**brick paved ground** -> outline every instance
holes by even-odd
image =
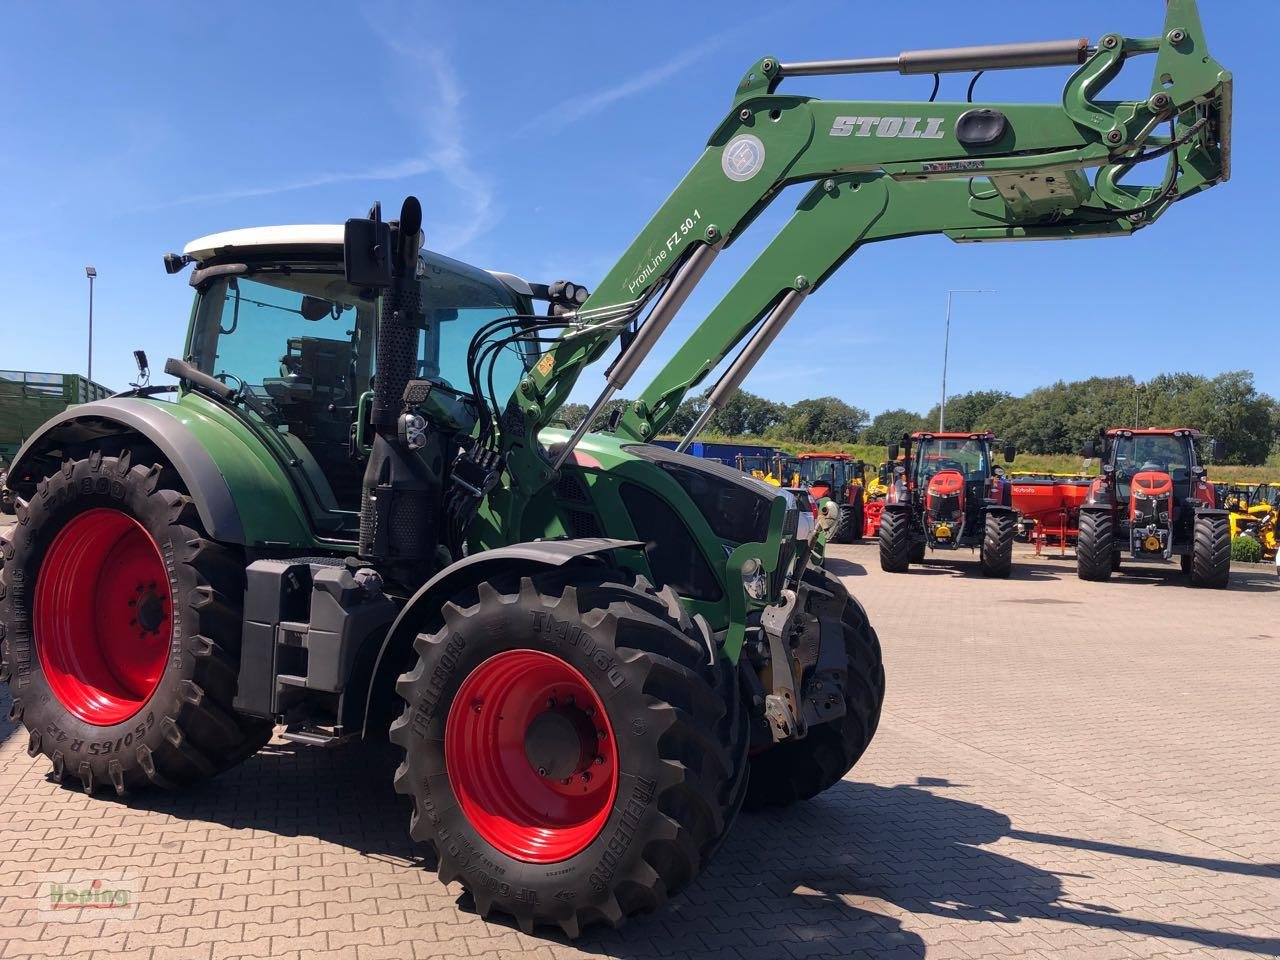
[[[405,835],[406,815],[390,787],[391,760],[384,750],[356,747],[324,751],[276,743],[237,770],[197,790],[118,802],[54,786],[43,777],[48,761],[27,759],[24,737],[0,722],[0,959],[42,955],[83,958],[376,957],[780,957],[1079,958],[1280,956],[1280,727],[1274,719],[1280,670],[1279,586],[1261,572],[1236,573],[1229,593],[1190,591],[1171,573],[1093,585],[1076,581],[1069,561],[1028,561],[1010,582],[983,582],[971,565],[932,564],[906,577],[881,574],[870,546],[836,548],[833,566],[863,599],[884,640],[890,690],[878,738],[849,780],[793,812],[743,816],[725,848],[697,884],[658,915],[567,945],[480,921],[425,868]],[[36,878],[44,870],[129,868],[141,879],[141,909],[131,921],[41,922],[36,909]]]

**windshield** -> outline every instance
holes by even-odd
[[[967,480],[985,480],[988,474],[987,449],[984,441],[968,438],[928,438],[920,441],[917,451],[917,467],[922,481],[930,478],[943,470],[955,470],[963,474]]]
[[[805,484],[824,483],[831,485],[838,485],[844,483],[847,478],[850,464],[846,460],[822,457],[797,460],[797,467],[800,478]]]
[[[1117,436],[1114,441],[1114,463],[1117,476],[1126,479],[1143,470],[1165,472],[1176,482],[1188,480],[1190,467],[1188,452],[1189,445],[1187,439],[1164,435]]]
[[[769,460],[766,456],[760,455],[742,455],[740,458],[740,469],[744,472],[750,473],[755,472],[759,472],[763,474],[768,474],[770,467]]]

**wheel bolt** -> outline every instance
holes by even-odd
[[[571,784],[571,778],[567,777],[561,780],[562,785],[566,785],[567,786]]]
[[[547,777],[547,771],[545,767],[537,767],[537,772],[540,777]]]
[[[481,712],[482,708],[483,701],[479,699],[475,699],[472,703],[472,708],[474,712],[478,714]]]
[[[547,708],[550,709],[555,708],[556,704],[556,701],[554,697],[547,699]]]
[[[596,755],[593,762],[597,765],[603,765],[605,761],[603,755]]]
[[[583,783],[587,783],[591,781],[591,776],[590,772],[583,772],[580,778]]]
[[[598,729],[597,732],[597,738],[601,740],[605,739],[605,731]]]
[[[594,716],[596,710],[591,706],[587,706],[584,711],[587,716],[590,717]]]
[[[570,694],[566,700],[566,705],[571,706],[575,705],[575,699],[574,695]]]

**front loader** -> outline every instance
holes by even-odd
[[[1125,554],[1136,560],[1170,561],[1175,555],[1193,587],[1225,588],[1229,585],[1231,557],[1230,514],[1216,502],[1216,493],[1196,452],[1201,433],[1187,428],[1160,429],[1135,429],[1113,428],[1085,444],[1082,455],[1102,459],[1101,473],[1091,484],[1080,510],[1077,546],[1077,570],[1080,580],[1104,581],[1120,570]],[[1222,459],[1223,443],[1208,441],[1214,461]]]
[[[49,757],[55,778],[113,792],[196,783],[246,759],[273,734],[318,747],[355,736],[388,737],[403,751],[394,786],[412,801],[411,837],[435,849],[441,879],[463,884],[480,914],[507,913],[525,930],[553,924],[567,933],[652,910],[698,875],[744,805],[788,804],[814,796],[842,779],[873,739],[885,687],[878,640],[860,603],[814,562],[832,515],[817,522],[786,493],[730,468],[649,444],[686,393],[750,336],[711,391],[709,412],[731,393],[803,300],[862,243],[931,232],[971,241],[1127,236],[1228,175],[1231,76],[1208,56],[1194,2],[1173,0],[1162,35],[909,52],[890,59],[785,63],[768,56],[749,67],[700,159],[593,292],[573,282],[540,283],[480,270],[423,248],[421,207],[411,198],[392,222],[375,209],[342,225],[267,227],[208,235],[164,259],[171,274],[189,270],[196,300],[182,357],[166,364],[177,387],[144,387],[60,413],[14,459],[19,520],[0,569],[0,670],[33,754]],[[777,92],[783,80],[821,74],[969,71],[1061,65],[1076,68],[1058,105],[828,101]],[[786,185],[813,184],[795,217],[609,431],[587,433],[617,391],[624,389],[714,259]],[[577,430],[552,428],[582,371],[621,340],[600,393]],[[1157,63],[1150,97],[1132,102],[1099,99],[1129,57],[1151,54]],[[1121,183],[1132,167],[1163,156],[1165,179],[1148,187]]]
[[[906,572],[912,562],[922,563],[927,551],[978,549],[982,575],[1007,579],[1012,569],[1012,551],[1017,515],[1012,506],[1011,485],[994,459],[997,438],[991,433],[941,433],[917,432],[903,438],[901,451],[902,463],[898,465],[899,445],[890,445],[887,459],[896,466],[882,511],[878,539],[881,568],[888,572]],[[1014,460],[1013,446],[1003,445],[1004,462]]]

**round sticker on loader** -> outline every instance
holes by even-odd
[[[747,181],[755,176],[763,166],[765,159],[765,146],[759,138],[750,134],[742,134],[729,141],[722,153],[722,170],[729,179],[739,182]]]

